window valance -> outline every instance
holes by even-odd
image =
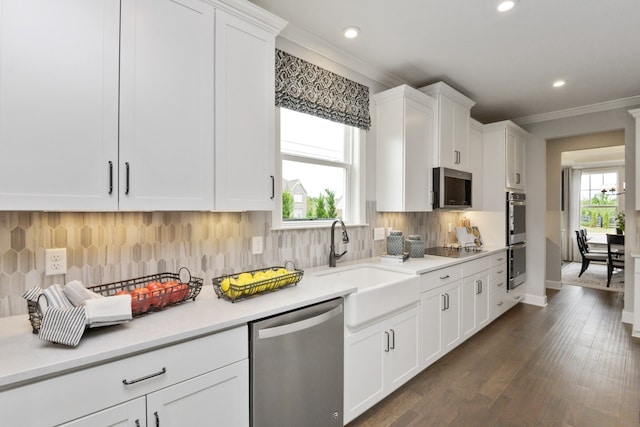
[[[276,48],[276,89],[275,100],[276,106],[286,108],[330,120],[368,130],[371,123],[369,111],[369,88],[365,86],[317,66],[280,50]]]

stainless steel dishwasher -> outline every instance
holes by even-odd
[[[343,298],[338,298],[250,323],[250,395],[251,426],[256,427],[312,427],[343,426],[343,373],[344,327]]]

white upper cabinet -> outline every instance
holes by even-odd
[[[528,140],[529,134],[510,120],[485,125],[483,130],[484,158],[484,187],[483,192],[485,207],[492,206],[497,203],[504,204],[504,190],[524,190],[526,180],[525,161],[526,141]]]
[[[483,128],[481,123],[471,118],[470,123],[469,146],[470,160],[469,170],[472,174],[473,179],[472,186],[472,210],[477,211],[483,211],[483,187],[484,173],[483,152],[484,148],[483,137]]]
[[[218,11],[216,18],[216,86],[215,205],[215,209],[272,210],[274,205],[275,153],[275,89],[275,34],[222,11]]]
[[[525,186],[525,152],[526,148],[525,144],[526,138],[525,134],[517,129],[507,127],[505,138],[505,152],[506,166],[505,186],[510,189],[524,190]]]
[[[376,171],[377,211],[432,211],[432,174],[431,165],[435,131],[436,100],[410,87],[404,85],[375,95],[377,118],[377,162]]]
[[[118,162],[118,106],[119,2],[111,0],[97,1],[73,0],[0,0],[0,210],[115,210],[118,202],[117,174]]]
[[[268,210],[272,208],[274,164],[274,40],[286,22],[246,2],[211,2],[200,0],[108,0],[87,2],[82,0],[0,0],[0,210],[114,211],[167,210]]]
[[[447,167],[453,169],[470,172],[470,163],[475,160],[471,159],[469,145],[470,110],[476,103],[444,83],[439,82],[419,89],[419,90],[437,100],[437,137],[434,146],[434,160],[433,167]]]
[[[214,6],[199,0],[123,0],[122,5],[120,92],[120,210],[207,210],[212,208],[214,105]]]

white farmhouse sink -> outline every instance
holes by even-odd
[[[344,283],[358,288],[358,292],[348,295],[345,299],[345,322],[348,327],[354,328],[377,318],[418,301],[420,297],[420,285],[419,276],[409,273],[394,271],[371,265],[359,265],[338,270],[319,273],[316,275],[333,283]]]

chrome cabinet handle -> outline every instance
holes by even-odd
[[[442,295],[442,311],[446,311],[447,310],[446,303],[446,294],[442,294],[441,297]]]
[[[497,302],[497,306],[499,306],[503,305],[503,303],[501,300],[498,304]]]
[[[442,280],[446,279],[450,277],[450,275],[446,275],[444,276],[443,276],[438,277]]]
[[[389,337],[390,339],[389,332],[387,331],[385,331],[386,341],[385,352],[389,352],[390,350],[390,346]]]
[[[126,385],[130,385],[156,377],[165,374],[167,371],[166,367],[163,367],[162,370],[155,373],[151,374],[132,380],[123,379],[122,382]]]
[[[156,422],[156,427],[159,427],[160,425],[159,415],[157,411],[155,412],[154,413],[154,414]]]
[[[501,282],[497,284],[497,287],[500,287],[504,285],[504,282]]]
[[[514,296],[514,299],[519,300],[520,298],[520,296]]]
[[[130,166],[129,162],[125,162],[126,174],[126,180],[125,178],[126,184],[125,191],[125,195],[127,195],[129,194],[130,186]]]
[[[275,177],[272,175],[270,175],[271,180],[272,194],[270,198],[272,201],[275,197]]]
[[[501,257],[496,259],[498,260],[496,261],[501,261],[504,259]]]
[[[476,280],[476,294],[478,294],[482,293],[482,280]]]
[[[343,306],[339,305],[325,312],[313,317],[296,322],[274,327],[262,329],[258,330],[258,339],[266,339],[289,334],[314,327],[328,321],[343,312]]]
[[[140,424],[139,419],[136,419],[135,422],[136,427],[140,427]]]
[[[393,349],[395,349],[395,331],[392,329],[390,329],[391,335],[391,344],[390,348]]]
[[[521,178],[520,173],[516,173],[516,184],[520,184],[521,182]]]
[[[109,161],[109,190],[108,194],[111,195],[113,192],[113,162],[111,161]]]
[[[500,270],[496,273],[498,274],[502,274],[504,271],[505,270]]]
[[[454,163],[456,164],[460,164],[460,160],[461,156],[460,157],[461,152],[457,150],[454,150]]]

